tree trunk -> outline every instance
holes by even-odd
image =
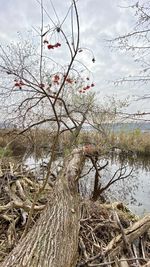
[[[52,192],[49,196],[49,201],[45,209],[41,214],[39,219],[23,240],[19,242],[17,246],[15,247],[2,264],[1,267],[69,267],[73,267],[76,265],[78,254],[77,255],[78,247],[78,240],[80,216],[80,201],[78,191],[78,179],[84,163],[84,157],[81,150],[75,150],[66,161],[62,172]]]

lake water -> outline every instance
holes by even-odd
[[[143,215],[150,212],[150,158],[136,158],[132,156],[131,158],[126,157],[122,158],[118,155],[116,156],[110,156],[106,159],[102,159],[98,161],[99,165],[103,166],[108,159],[108,163],[107,167],[100,172],[101,176],[101,182],[102,186],[106,185],[111,178],[112,178],[115,173],[121,166],[125,166],[126,170],[125,175],[129,173],[133,168],[131,175],[127,178],[118,181],[113,184],[110,188],[106,190],[105,195],[109,201],[121,201],[127,205],[130,209],[132,211],[138,215]],[[91,167],[91,161],[87,160],[84,170],[82,175],[86,174],[82,179],[80,179],[80,188],[82,192],[82,195],[89,197],[92,192],[94,184],[94,177],[96,171],[92,170],[87,174],[88,171]],[[46,156],[44,159],[35,160],[33,156],[26,158],[25,164],[30,168],[34,170],[36,176],[41,177],[39,173],[41,169],[41,165],[46,165],[48,160]],[[57,160],[53,166],[53,171],[56,177],[61,167],[62,159]],[[57,166],[59,163],[59,167]],[[119,174],[119,172],[116,173]]]
[[[115,201],[121,201],[128,206],[131,211],[138,215],[143,215],[150,212],[150,158],[144,159],[137,158],[135,159],[130,158],[130,159],[126,158],[126,160],[121,160],[117,157],[114,157],[103,160],[105,159],[99,161],[99,166],[103,166],[108,159],[108,166],[101,171],[101,182],[102,186],[105,186],[115,173],[121,166],[125,166],[126,170],[126,174],[125,175],[129,173],[133,168],[132,173],[129,177],[118,181],[111,185],[110,188],[105,191],[105,195],[108,200],[112,202]],[[94,184],[94,175],[95,171],[90,171],[92,172],[88,174],[83,178],[81,179],[80,184],[83,193],[86,197],[92,192]],[[90,160],[86,164],[85,171],[89,169],[91,165]]]

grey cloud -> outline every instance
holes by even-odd
[[[106,94],[111,95],[115,93],[122,98],[132,94],[132,95],[141,94],[141,89],[136,85],[127,84],[117,87],[113,87],[113,84],[106,81],[111,80],[118,79],[122,76],[133,74],[137,70],[138,66],[133,61],[131,57],[118,51],[111,51],[104,39],[109,39],[115,37],[119,34],[129,31],[134,22],[131,12],[125,8],[119,8],[119,5],[127,5],[128,1],[118,0],[104,0],[106,1],[98,0],[80,0],[78,3],[81,27],[81,46],[89,48],[93,51],[96,58],[96,63],[92,64],[91,60],[92,56],[89,51],[80,56],[93,72],[96,85],[96,91],[102,95]],[[40,27],[40,10],[39,5],[36,0],[28,0],[24,1],[18,0],[10,0],[8,1],[0,0],[0,25],[1,23],[0,34],[1,42],[5,44],[9,41],[13,40],[17,38],[17,31],[25,32],[28,30],[32,29],[32,26],[36,27]],[[60,21],[62,21],[67,11],[70,4],[70,0],[63,1],[59,0],[55,0],[53,3],[56,9]],[[57,24],[58,20],[52,7],[49,0],[44,0],[45,8],[52,17],[53,21]],[[52,28],[53,25],[45,14],[45,24],[46,26],[49,22]],[[62,61],[65,57],[63,54],[65,50],[58,53],[58,59],[60,56]],[[145,85],[142,90],[145,94],[147,92],[147,88]],[[66,21],[65,27],[67,28],[68,21]],[[147,108],[147,104],[143,105]]]

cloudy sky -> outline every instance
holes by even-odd
[[[135,3],[135,1],[119,0],[79,0],[77,4],[80,18],[81,43],[81,47],[85,47],[90,49],[93,51],[96,61],[93,65],[90,54],[88,51],[84,53],[83,58],[84,62],[92,72],[94,82],[96,85],[94,90],[97,92],[97,98],[102,102],[105,96],[115,96],[116,99],[123,99],[130,96],[130,100],[133,97],[148,93],[148,86],[142,86],[138,84],[122,84],[118,86],[114,86],[113,81],[122,77],[130,75],[134,75],[139,68],[139,65],[133,61],[133,57],[116,49],[110,49],[109,44],[104,40],[114,38],[120,34],[128,33],[131,30],[135,23],[135,19],[131,10],[121,7],[127,6],[129,2]],[[17,40],[17,33],[20,32],[29,38],[30,33],[27,31],[33,31],[36,36],[36,31],[33,29],[38,29],[40,21],[40,10],[38,0],[0,0],[0,42],[4,47],[9,42]],[[70,5],[70,0],[43,0],[45,9],[46,9],[54,22],[58,24],[57,16],[61,22],[65,16]],[[147,101],[141,101],[140,102],[134,101],[128,109],[129,112],[144,111],[149,111],[149,106]],[[51,23],[45,14],[45,25],[51,24]],[[55,14],[52,4],[54,5],[57,15]]]

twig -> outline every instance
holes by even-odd
[[[90,267],[94,267],[101,266],[110,265],[116,263],[115,260],[107,262],[103,263],[91,264],[87,265]],[[131,261],[138,259],[139,260],[145,260],[144,258],[138,257],[140,258],[136,258],[122,259],[118,259],[118,262]],[[144,267],[149,267],[150,265],[146,265],[148,264],[144,265],[142,266]],[[145,259],[147,260],[149,259]],[[83,264],[82,266],[84,266]]]

